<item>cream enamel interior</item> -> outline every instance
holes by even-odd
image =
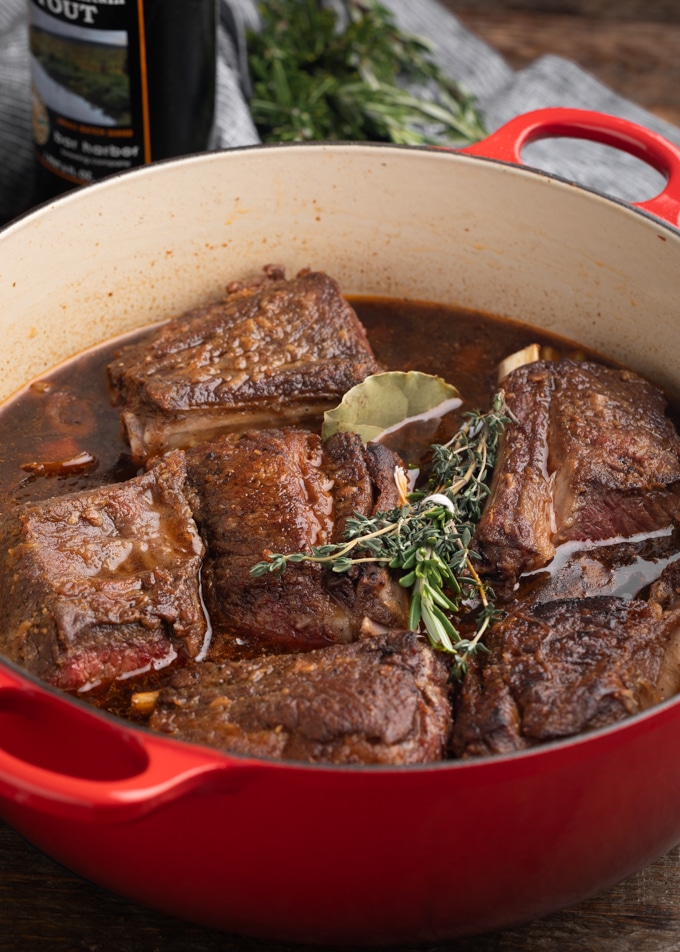
[[[74,353],[125,330],[175,314],[201,301],[219,296],[228,280],[255,274],[268,262],[284,264],[291,275],[300,267],[328,270],[348,293],[387,295],[459,304],[537,324],[617,357],[677,395],[680,391],[680,232],[629,208],[569,184],[519,168],[442,151],[363,145],[292,145],[214,153],[146,167],[71,194],[24,217],[0,232],[0,323],[4,343],[0,357],[0,399]]]

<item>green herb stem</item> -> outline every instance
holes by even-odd
[[[483,648],[482,637],[499,614],[493,604],[493,594],[473,565],[478,556],[471,548],[471,541],[488,492],[487,480],[494,463],[499,439],[508,417],[503,392],[499,391],[488,414],[470,413],[450,443],[432,446],[433,459],[431,473],[425,487],[410,494],[405,505],[367,517],[356,514],[347,523],[344,542],[313,547],[311,553],[273,554],[250,569],[253,577],[272,572],[280,575],[289,563],[308,561],[324,564],[336,572],[344,572],[364,562],[379,562],[398,573],[400,585],[411,590],[409,625],[414,631],[423,626],[433,647],[452,655],[453,673],[458,679],[466,673],[470,657]],[[477,604],[475,635],[464,640],[449,616],[459,611],[464,601],[467,607]]]

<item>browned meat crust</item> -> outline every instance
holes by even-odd
[[[194,445],[222,433],[257,426],[273,426],[313,419],[338,403],[344,393],[369,375],[381,371],[354,310],[343,298],[335,281],[323,273],[303,271],[293,280],[284,280],[283,269],[268,267],[264,279],[246,284],[231,284],[225,300],[197,308],[159,328],[151,338],[125,348],[109,366],[110,387],[117,402],[123,406],[122,418],[134,456],[140,458],[161,453],[170,448]]]
[[[0,529],[4,565],[0,574],[0,597],[3,607],[0,647],[3,653],[35,675],[62,689],[76,691],[143,670],[165,667],[184,649],[192,658],[201,654],[207,634],[207,624],[201,603],[198,574],[203,547],[183,493],[185,475],[182,453],[173,453],[146,474],[123,483],[25,505],[4,517]]]
[[[303,648],[356,639],[364,617],[391,627],[406,627],[408,612],[407,595],[383,567],[370,564],[364,569],[338,575],[315,563],[289,564],[283,576],[252,577],[249,570],[270,553],[310,553],[313,547],[342,539],[347,517],[356,512],[369,516],[379,509],[392,509],[399,501],[393,473],[399,461],[392,452],[376,445],[364,446],[357,434],[338,434],[322,445],[318,435],[292,427],[284,430],[263,430],[228,436],[187,451],[187,469],[193,509],[207,548],[203,572],[205,598],[211,617],[234,633]]]
[[[505,429],[494,470],[488,501],[476,530],[474,546],[486,561],[500,576],[514,578],[523,571],[531,570],[546,564],[554,554],[552,539],[553,523],[551,487],[547,464],[547,437],[554,376],[546,363],[536,363],[522,367],[510,374],[504,383],[506,402],[514,417]]]
[[[162,690],[149,726],[178,738],[252,756],[335,764],[409,764],[440,760],[446,748],[451,719],[447,688],[447,670],[441,659],[410,632],[394,632],[348,645],[337,645],[302,654],[284,655],[218,665],[207,663],[177,672],[169,687]]]
[[[565,360],[558,363],[540,361],[520,368],[509,375],[505,383],[507,403],[517,421],[507,425],[492,483],[490,497],[477,529],[476,544],[491,570],[508,579],[543,566],[553,557],[557,545],[566,541],[625,538],[671,526],[680,508],[680,438],[665,413],[666,400],[660,391],[631,371],[611,369],[598,364]]]
[[[456,756],[466,757],[509,752],[610,724],[645,708],[659,700],[656,688],[673,621],[662,617],[661,610],[643,601],[603,597],[558,601],[518,610],[493,627],[487,639],[488,653],[476,657],[456,697],[452,749]]]
[[[671,630],[664,655],[660,673],[656,686],[660,700],[665,700],[680,692],[680,558],[667,565],[660,576],[650,587],[649,602],[664,614],[664,618],[668,620]]]

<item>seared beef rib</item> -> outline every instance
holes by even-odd
[[[475,535],[475,543],[489,568],[503,578],[513,578],[548,564],[560,543],[573,540],[625,539],[638,534],[653,532],[674,524],[680,505],[680,438],[665,412],[666,402],[662,392],[631,371],[614,369],[595,363],[564,360],[559,362],[539,361],[515,369],[504,381],[507,404],[513,416],[503,436],[487,503]]]
[[[223,301],[201,306],[161,326],[151,337],[123,348],[108,370],[113,397],[122,408],[122,419],[134,457],[142,459],[175,448],[195,445],[224,432],[241,430],[254,426],[274,426],[316,419],[339,402],[346,391],[381,369],[374,357],[360,321],[332,278],[320,272],[301,271],[293,280],[285,280],[282,268],[268,267],[263,280],[231,284]]]
[[[177,738],[252,756],[335,764],[409,764],[441,760],[446,749],[451,722],[447,683],[447,668],[442,659],[411,632],[392,632],[347,645],[336,645],[301,654],[273,656],[218,665],[210,663],[188,667],[174,674],[169,686],[162,690],[149,723],[152,728]]]
[[[204,594],[211,618],[235,634],[304,649],[334,642],[350,642],[358,636],[364,616],[388,627],[407,627],[408,601],[406,593],[382,566],[371,563],[342,574],[308,562],[288,565],[283,575],[251,576],[250,569],[272,553],[309,553],[317,546],[342,540],[347,518],[357,512],[366,516],[396,507],[399,499],[394,474],[399,459],[389,450],[377,444],[364,445],[356,433],[338,433],[323,444],[318,435],[301,429],[289,428],[253,431],[224,437],[186,451],[191,504],[207,549],[203,570]]]
[[[0,573],[0,597],[3,607],[0,648],[5,655],[45,681],[65,690],[79,691],[139,672],[167,666],[183,651],[194,659],[204,655],[209,631],[200,596],[199,571],[203,547],[183,492],[185,476],[183,454],[177,451],[158,463],[151,471],[128,481],[20,506],[2,519],[0,529],[3,564]]]

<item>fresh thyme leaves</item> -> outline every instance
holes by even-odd
[[[446,143],[461,145],[479,140],[487,133],[473,97],[445,74],[430,57],[433,48],[426,39],[402,32],[397,26],[390,10],[373,0],[345,0],[346,23],[340,26],[335,11],[316,0],[268,0],[260,6],[261,31],[248,33],[249,64],[254,84],[250,105],[253,118],[264,141],[342,140],[388,141],[401,144]],[[423,95],[412,93],[406,85],[418,86]]]
[[[502,391],[498,391],[488,413],[469,413],[449,443],[434,446],[431,472],[426,487],[404,496],[404,503],[395,509],[368,517],[357,515],[348,521],[344,543],[314,547],[311,553],[273,554],[250,569],[253,576],[261,576],[271,572],[280,575],[288,564],[309,561],[325,564],[335,572],[346,572],[353,566],[368,562],[379,562],[400,573],[399,584],[411,590],[410,628],[417,630],[422,623],[433,647],[451,654],[453,675],[459,679],[466,673],[470,656],[484,648],[482,639],[488,628],[500,614],[493,604],[493,593],[476,571],[473,563],[478,556],[471,548],[471,541],[488,492],[487,479],[493,467],[500,436],[509,417]],[[449,617],[464,604],[476,612],[476,627],[472,638],[463,638]]]

